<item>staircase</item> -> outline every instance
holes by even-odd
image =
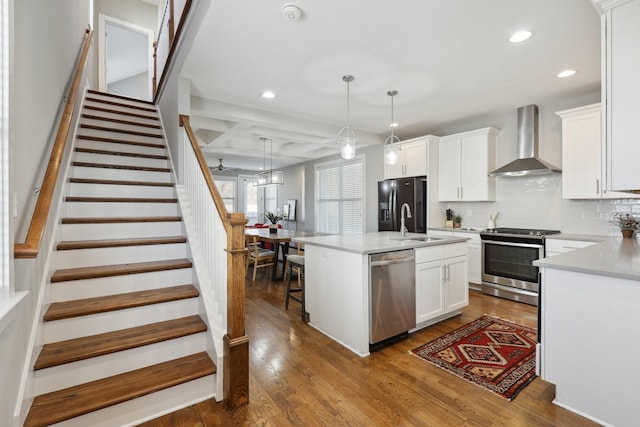
[[[204,313],[199,290],[194,284],[194,274],[163,135],[157,111],[151,103],[90,91],[86,97],[73,156],[59,233],[60,241],[52,258],[56,268],[48,285],[48,301],[41,331],[44,343],[34,365],[35,396],[24,426],[110,426],[132,425],[191,404],[214,397],[216,386],[216,366],[206,351],[212,347],[207,325],[199,313]]]

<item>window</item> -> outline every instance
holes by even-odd
[[[269,185],[264,187],[264,213],[269,212],[276,213],[280,213],[280,209],[277,202],[277,185]]]
[[[214,178],[214,181],[226,208],[227,212],[237,212],[236,203],[236,179],[218,176]]]
[[[362,157],[360,157],[348,162],[328,163],[316,166],[316,229],[320,232],[336,234],[359,234],[364,232],[364,163]]]
[[[249,221],[248,224],[254,224],[257,222],[264,222],[262,221],[258,221],[258,187],[253,186],[253,177],[246,175],[239,175],[239,179],[241,183],[239,190],[241,192],[238,197],[242,204],[239,210],[244,213],[245,217]]]

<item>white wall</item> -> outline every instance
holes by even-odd
[[[50,146],[57,128],[57,116],[63,107],[63,97],[71,80],[89,22],[89,0],[70,0],[62,2],[44,2],[37,0],[13,0],[12,5],[12,18],[10,34],[10,65],[11,69],[10,88],[10,162],[11,166],[10,191],[16,193],[18,214],[12,230],[17,241],[21,240],[18,236],[26,231],[26,222],[30,220],[33,202],[32,189],[40,184],[50,153]],[[11,321],[0,330],[0,348],[2,352],[0,367],[0,380],[2,391],[0,402],[0,426],[14,426],[13,414],[19,397],[21,378],[25,365],[32,362],[28,356],[28,344],[33,332],[32,327],[37,316],[36,307],[40,281],[46,269],[46,254],[41,254],[37,259],[16,261],[14,286],[16,291],[28,291],[27,297],[11,312]],[[48,228],[44,243],[45,251],[52,231]],[[92,67],[88,64],[88,70],[92,72]]]

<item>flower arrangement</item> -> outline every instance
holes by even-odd
[[[618,226],[622,230],[640,230],[640,222],[633,215],[626,213],[627,214],[617,213],[613,215],[613,219],[609,221],[613,224]]]
[[[267,211],[264,215],[265,219],[269,220],[272,224],[276,224],[279,221],[285,218],[285,215],[281,214],[279,214]]]

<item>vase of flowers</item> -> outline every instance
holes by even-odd
[[[285,216],[283,215],[267,211],[264,215],[265,219],[267,219],[270,223],[269,227],[269,231],[272,233],[277,233],[277,222],[284,218]]]
[[[636,230],[640,229],[640,222],[633,215],[626,213],[627,214],[616,213],[613,218],[610,222],[616,225],[620,228],[622,235],[626,238],[630,238],[634,236]]]

